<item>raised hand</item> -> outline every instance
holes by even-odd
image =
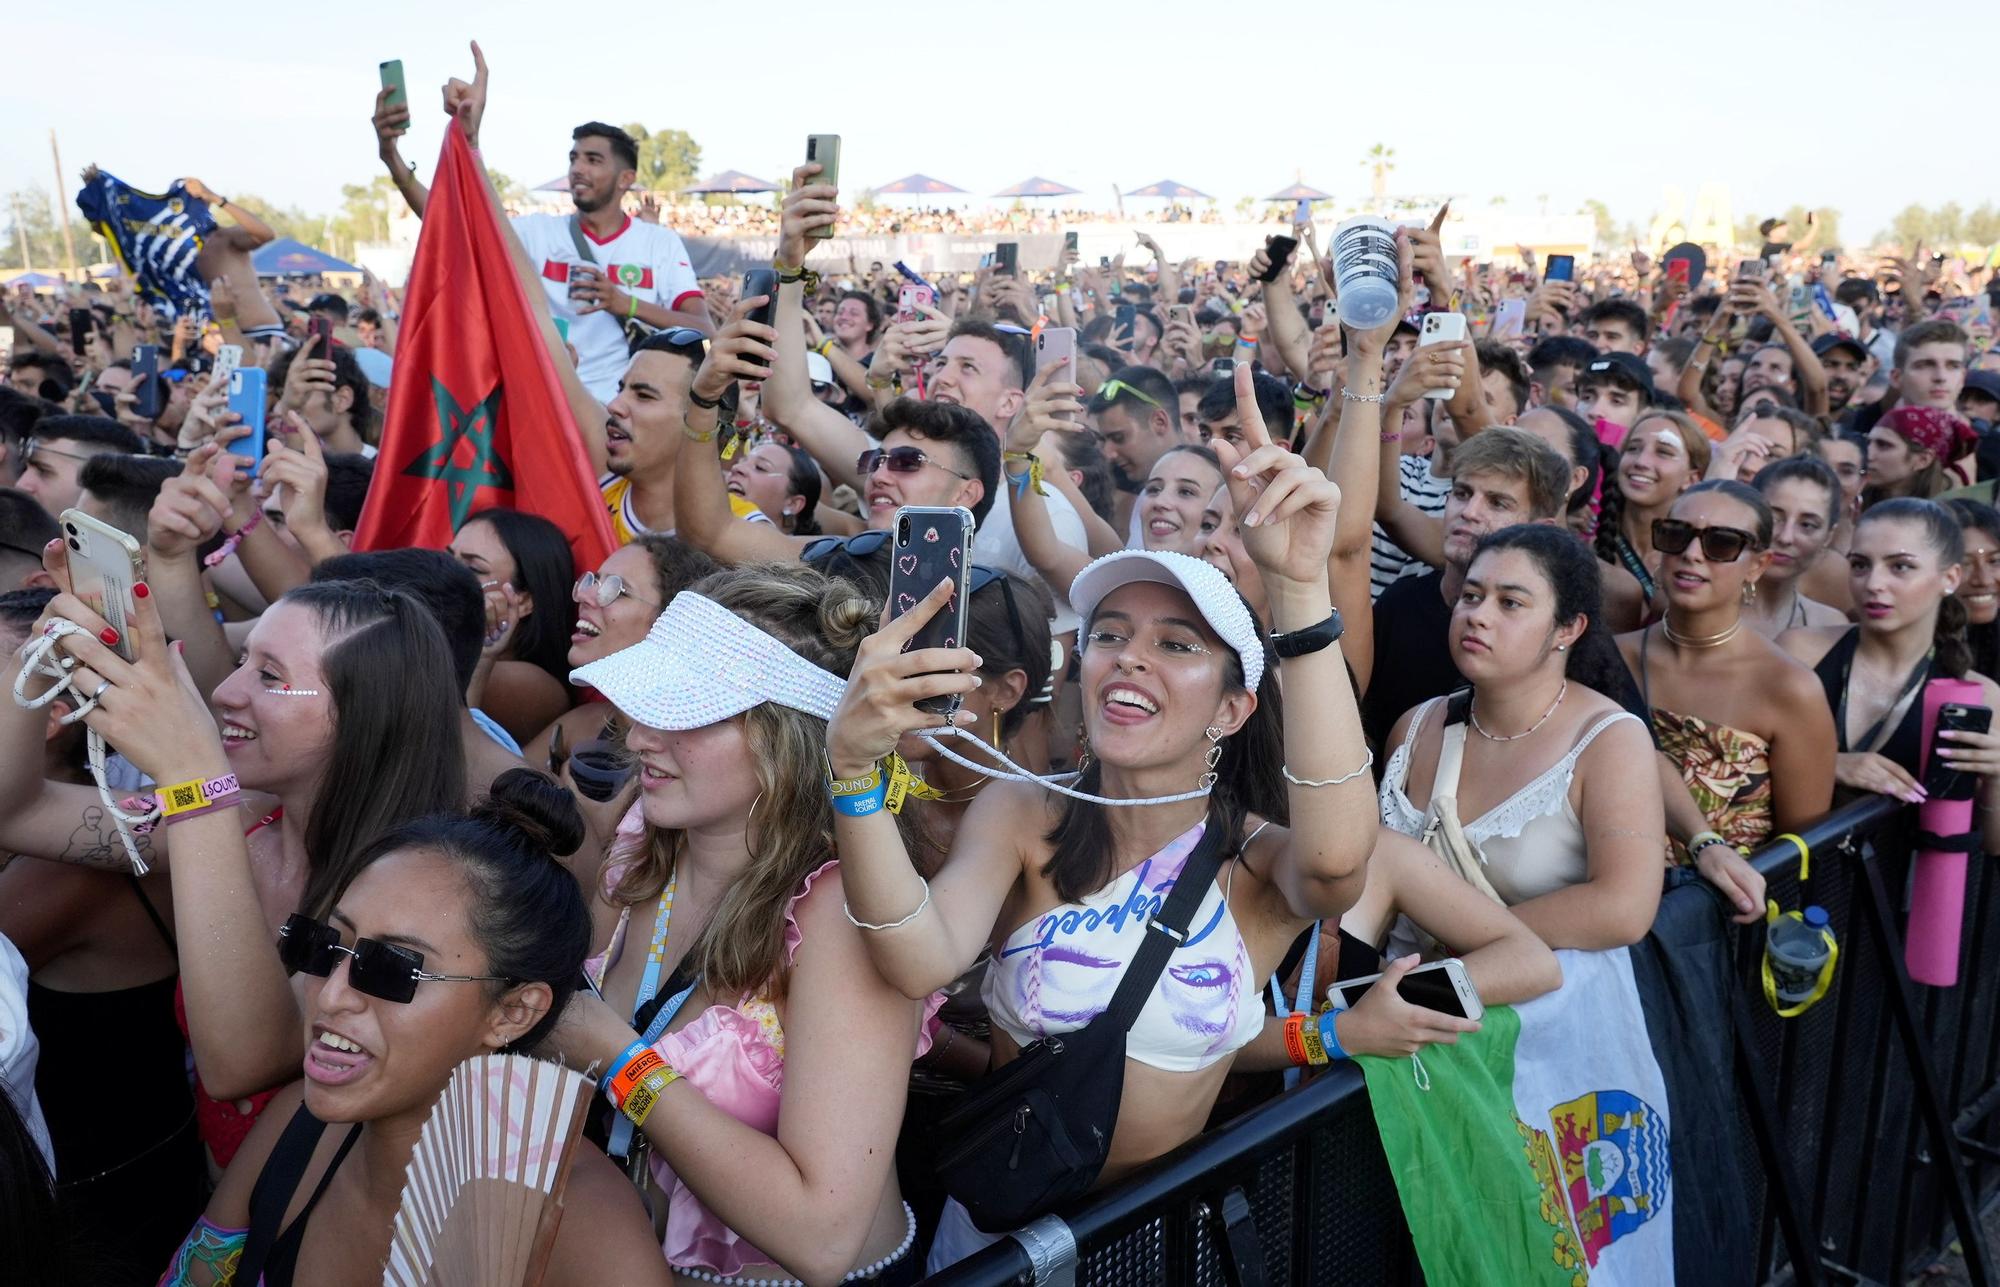
[[[409,131],[410,111],[407,100],[391,106],[387,100],[394,91],[392,87],[385,86],[378,90],[372,122],[378,141],[378,152],[386,158],[396,154],[399,139]]]
[[[195,549],[217,535],[234,509],[233,493],[239,459],[224,450],[221,444],[210,441],[193,450],[180,474],[166,480],[149,514],[147,527],[148,549],[155,558],[191,557]]]
[[[1034,452],[1047,433],[1077,433],[1084,427],[1081,422],[1084,405],[1081,401],[1082,389],[1070,379],[1068,358],[1060,358],[1038,371],[1026,390],[1026,401],[1010,425],[1005,442],[1006,451]]]
[[[449,80],[443,88],[443,104],[446,114],[457,119],[469,144],[476,149],[479,145],[479,130],[487,100],[488,70],[478,43],[474,40],[470,45],[475,67],[474,80],[469,84],[455,77]]]
[[[791,189],[783,203],[778,247],[775,259],[781,266],[798,267],[803,265],[805,256],[821,238],[812,235],[816,230],[831,227],[838,217],[837,190],[833,185],[813,181],[823,168],[818,162],[808,162],[794,168]]]
[[[747,314],[768,301],[768,296],[758,295],[739,300],[735,315],[714,337],[691,385],[692,391],[707,400],[718,400],[734,381],[760,381],[768,378],[775,357],[776,331],[770,326],[748,320]]]
[[[1224,437],[1210,441],[1222,464],[1244,546],[1269,584],[1275,580],[1308,587],[1325,585],[1340,501],[1339,489],[1324,473],[1285,446],[1273,444],[1256,402],[1251,367],[1240,363],[1233,374],[1242,449]]]
[[[904,652],[919,630],[947,605],[955,586],[947,578],[902,615],[888,620],[894,605],[884,605],[884,623],[860,645],[845,693],[827,727],[827,755],[833,773],[843,778],[860,777],[893,750],[903,734],[953,724],[968,726],[977,718],[971,711],[957,711],[949,722],[915,705],[921,699],[968,692],[982,684],[976,670],[984,661],[968,648],[929,648]]]

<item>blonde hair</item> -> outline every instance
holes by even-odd
[[[767,701],[740,716],[760,791],[749,816],[745,840],[753,860],[726,892],[684,960],[719,995],[748,995],[769,985],[778,996],[785,991],[787,967],[784,950],[786,910],[807,876],[833,855],[832,813],[824,787],[825,720]],[[752,566],[714,574],[691,587],[834,675],[848,675],[858,646],[873,628],[878,609],[849,582],[825,576],[802,564]],[[659,897],[683,844],[683,833],[648,825],[610,895],[614,903],[636,905]]]

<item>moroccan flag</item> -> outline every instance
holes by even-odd
[[[507,506],[544,516],[565,530],[578,569],[595,568],[615,547],[607,515],[553,365],[514,267],[476,159],[455,120],[449,125],[409,279],[379,457],[354,542],[356,550],[446,546],[466,517],[484,507]]]
[[[1498,1283],[1556,1287],[1659,1287],[1676,1282],[1674,1163],[1667,1086],[1651,1040],[1628,948],[1602,952],[1558,950],[1565,983],[1557,991],[1516,1007],[1488,1007],[1479,1032],[1402,1059],[1360,1057],[1377,1124],[1427,1282],[1434,1287]],[[1687,1249],[1695,1266],[1709,1259],[1700,1246]],[[1695,1128],[1724,1132],[1721,1122]]]

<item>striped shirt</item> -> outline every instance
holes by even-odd
[[[1402,455],[1399,459],[1401,494],[1403,500],[1426,515],[1441,518],[1450,490],[1450,479],[1433,475],[1430,456]],[[1378,598],[1389,585],[1406,576],[1421,576],[1435,570],[1413,558],[1393,542],[1379,525],[1374,525],[1371,558],[1371,597]]]

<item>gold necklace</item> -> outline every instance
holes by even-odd
[[[1565,679],[1550,707],[1545,712],[1530,728],[1520,733],[1509,735],[1493,735],[1480,725],[1476,712],[1476,705],[1468,703],[1468,711],[1472,726],[1482,737],[1495,742],[1509,742],[1522,739],[1533,734],[1548,722],[1564,699],[1567,691],[1567,680]]]
[[[1666,638],[1679,648],[1694,649],[1706,649],[1720,646],[1727,643],[1739,633],[1742,627],[1741,616],[1726,629],[1711,636],[1697,637],[1682,635],[1675,630],[1669,615],[1662,618],[1662,625]]]

